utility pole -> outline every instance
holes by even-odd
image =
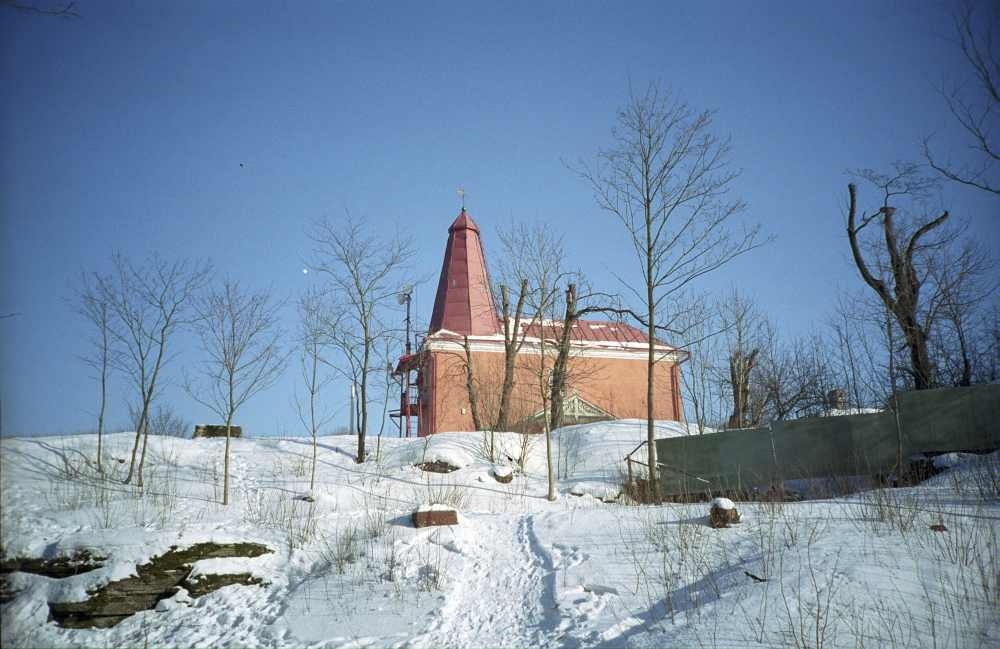
[[[397,296],[398,303],[405,306],[405,356],[410,356],[412,352],[410,331],[411,327],[411,303],[413,286],[405,284]],[[409,438],[411,432],[410,409],[411,405],[409,397],[410,387],[410,369],[405,369],[402,374],[401,383],[400,416],[405,420],[405,437]]]

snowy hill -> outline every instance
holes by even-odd
[[[946,463],[951,468],[917,488],[872,491],[819,501],[779,504],[737,503],[743,523],[723,530],[706,526],[707,504],[643,506],[601,502],[600,497],[618,495],[624,470],[622,458],[645,438],[644,422],[622,421],[567,427],[552,434],[559,499],[546,501],[545,439],[500,432],[491,439],[479,433],[446,433],[427,439],[370,439],[371,459],[355,464],[353,437],[320,438],[315,487],[308,502],[311,442],[305,439],[233,439],[231,505],[220,506],[223,439],[151,438],[144,490],[94,476],[95,437],[73,436],[2,440],[2,558],[97,557],[84,573],[54,578],[15,570],[3,576],[2,643],[4,647],[70,646],[459,647],[865,646],[934,647],[1000,646],[998,554],[1000,457],[956,457]],[[143,579],[146,564],[207,543],[266,545],[262,554],[194,559],[183,572],[184,590],[108,628],[64,628],[48,620],[50,601],[67,606],[118,580]],[[458,508],[459,525],[416,529],[409,520],[414,509],[434,502]],[[109,471],[122,477],[132,436],[122,433],[105,438]],[[197,597],[197,583],[241,579]],[[658,436],[686,434],[683,424],[660,422]],[[458,467],[451,473],[427,473],[414,465],[429,463]],[[497,481],[511,466],[515,477],[508,485]]]

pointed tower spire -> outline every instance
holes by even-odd
[[[463,335],[480,335],[495,334],[501,330],[490,285],[478,227],[463,207],[460,214],[449,228],[449,235],[428,333],[444,329]]]

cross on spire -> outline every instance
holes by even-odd
[[[465,209],[465,191],[463,187],[458,187],[457,193],[461,200],[461,208],[463,212]]]

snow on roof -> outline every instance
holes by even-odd
[[[585,320],[577,320],[571,330],[571,339],[575,342],[594,342],[637,343],[648,344],[648,338],[645,333],[630,325],[617,322]],[[529,337],[540,338],[543,334],[547,339],[561,337],[563,325],[561,321],[545,321],[543,322],[530,322],[522,324],[522,334]],[[655,342],[663,344],[660,340]]]
[[[648,337],[640,329],[624,323],[607,321],[580,320],[574,323],[571,333],[571,341],[575,346],[626,349],[647,349]],[[520,324],[522,338],[528,343],[537,342],[543,337],[548,341],[558,340],[562,333],[562,321],[549,320],[539,321],[528,321]],[[464,335],[445,329],[440,329],[427,336],[426,340],[461,340]],[[470,342],[503,343],[504,337],[503,333],[468,335]],[[678,349],[658,339],[654,339],[656,347],[662,350],[675,350]]]
[[[831,408],[821,413],[820,416],[827,417],[834,417],[855,415],[864,414],[874,414],[881,413],[882,409],[872,408]]]

